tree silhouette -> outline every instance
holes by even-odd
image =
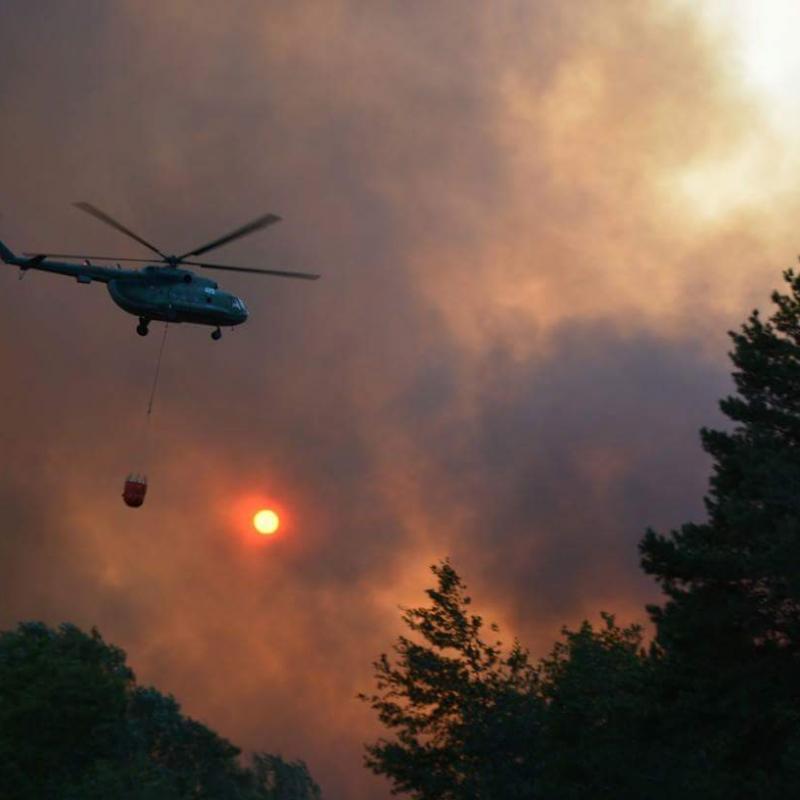
[[[88,634],[69,624],[54,630],[41,623],[24,623],[15,630],[0,633],[0,796],[5,800],[231,800],[318,800],[319,792],[302,762],[288,763],[276,756],[256,755],[253,769],[241,765],[239,749],[200,723],[183,715],[176,701],[152,688],[137,686],[133,672],[127,667],[123,651],[105,642],[96,630]]]
[[[439,587],[428,591],[432,606],[405,611],[403,619],[417,639],[400,636],[392,660],[384,654],[374,665],[378,691],[367,698],[392,736],[367,746],[366,765],[418,800],[504,800],[517,797],[552,800],[740,800],[800,798],[800,366],[800,275],[786,271],[787,292],[772,294],[776,309],[766,323],[756,311],[732,338],[736,394],[722,399],[721,408],[731,422],[730,429],[701,431],[702,445],[714,460],[705,523],[688,523],[667,535],[648,530],[640,545],[643,569],[658,580],[666,601],[648,607],[655,631],[654,641],[644,650],[641,628],[620,628],[609,614],[597,630],[588,623],[564,633],[549,655],[534,665],[517,643],[508,654],[482,640],[482,618],[471,614],[462,581],[448,561],[433,568]]]
[[[396,791],[407,791],[420,800],[465,800],[485,797],[532,798],[540,703],[534,690],[537,678],[526,653],[517,643],[504,655],[500,642],[484,642],[482,617],[470,613],[471,600],[465,593],[465,586],[448,561],[432,567],[438,586],[427,591],[432,606],[404,610],[403,621],[421,642],[402,635],[394,647],[394,661],[384,654],[374,664],[378,693],[360,696],[376,710],[381,721],[395,736],[367,746],[366,765],[371,769],[390,778]]]
[[[797,674],[800,652],[800,277],[788,270],[784,276],[790,291],[771,296],[777,308],[766,323],[755,310],[739,332],[732,333],[735,394],[722,400],[719,407],[734,425],[728,430],[702,430],[702,444],[714,461],[707,502],[708,522],[687,524],[665,536],[649,531],[640,545],[644,570],[657,578],[668,599],[666,603],[648,607],[655,627],[663,706],[668,707],[675,738],[693,752],[698,770],[716,769],[722,795],[741,797],[800,795],[800,697]]]

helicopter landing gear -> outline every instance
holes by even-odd
[[[150,322],[145,318],[140,318],[139,324],[136,329],[138,334],[141,336],[146,336],[149,331],[148,327]]]
[[[211,334],[211,338],[216,341],[220,340],[222,336],[222,332],[218,326]]]

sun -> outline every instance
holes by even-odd
[[[274,534],[278,529],[280,524],[280,520],[276,512],[270,509],[261,509],[253,516],[253,526],[260,534],[267,535]]]

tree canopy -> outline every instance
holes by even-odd
[[[302,762],[289,763],[276,756],[257,754],[251,768],[240,763],[240,750],[202,724],[182,714],[176,700],[152,688],[138,686],[122,650],[106,643],[95,629],[88,634],[67,623],[55,630],[41,623],[23,623],[14,630],[0,633],[0,784],[4,800],[202,800],[318,800],[319,790]]]
[[[367,748],[367,767],[390,778],[397,791],[410,791],[421,800],[451,800],[495,796],[511,800],[531,797],[539,707],[533,687],[537,678],[526,653],[516,644],[504,655],[499,642],[485,642],[482,617],[469,613],[470,599],[465,593],[462,581],[448,561],[432,568],[439,584],[428,592],[432,606],[405,610],[403,619],[407,626],[423,639],[420,643],[402,635],[394,648],[397,661],[393,662],[384,654],[374,663],[378,693],[361,696],[376,710],[382,723],[397,735],[393,740],[383,739]]]
[[[640,546],[644,570],[656,578],[668,598],[665,603],[648,607],[656,629],[654,660],[658,670],[662,704],[669,709],[675,736],[706,772],[715,769],[721,797],[800,796],[800,699],[797,676],[800,653],[800,275],[786,271],[787,292],[771,295],[777,309],[766,322],[756,310],[738,332],[732,332],[735,394],[721,400],[720,408],[733,424],[728,430],[702,430],[702,446],[714,461],[707,502],[708,521],[687,524],[665,536],[648,530]]]
[[[732,332],[735,394],[721,400],[721,409],[732,423],[726,430],[701,430],[702,445],[713,461],[705,523],[690,522],[667,534],[647,531],[640,545],[643,569],[657,580],[666,597],[648,608],[655,635],[648,647],[638,626],[622,628],[606,613],[597,629],[585,621],[577,630],[566,629],[550,654],[534,664],[517,642],[505,655],[500,644],[483,641],[483,620],[473,613],[461,579],[447,560],[432,569],[439,585],[428,591],[431,606],[404,611],[403,618],[413,637],[400,636],[392,656],[383,655],[374,663],[377,692],[366,697],[391,735],[367,746],[366,765],[417,800],[505,800],[509,798],[712,799],[794,798],[800,796],[800,389],[800,275],[786,271],[787,292],[774,292],[775,311],[766,322],[756,310],[738,332]]]
[[[384,653],[374,664],[377,692],[360,697],[371,705],[392,735],[367,746],[366,765],[376,773],[388,777],[397,793],[407,792],[417,800],[502,800],[546,798],[641,798],[639,772],[618,758],[621,747],[641,718],[639,703],[646,674],[640,627],[619,628],[611,615],[603,615],[599,630],[586,621],[576,632],[565,628],[549,656],[534,664],[518,642],[505,649],[500,641],[486,642],[484,629],[496,634],[498,628],[472,613],[465,585],[448,560],[431,568],[438,585],[427,591],[431,606],[404,610],[403,620],[416,637],[399,636],[391,657]]]

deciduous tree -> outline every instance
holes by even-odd
[[[320,791],[301,762],[288,763],[276,756],[256,755],[253,769],[241,765],[239,749],[202,724],[182,714],[178,702],[152,688],[137,686],[132,671],[127,667],[123,651],[105,642],[96,630],[88,634],[69,624],[54,630],[41,623],[27,623],[0,634],[0,796],[5,800],[254,800],[318,800]]]

